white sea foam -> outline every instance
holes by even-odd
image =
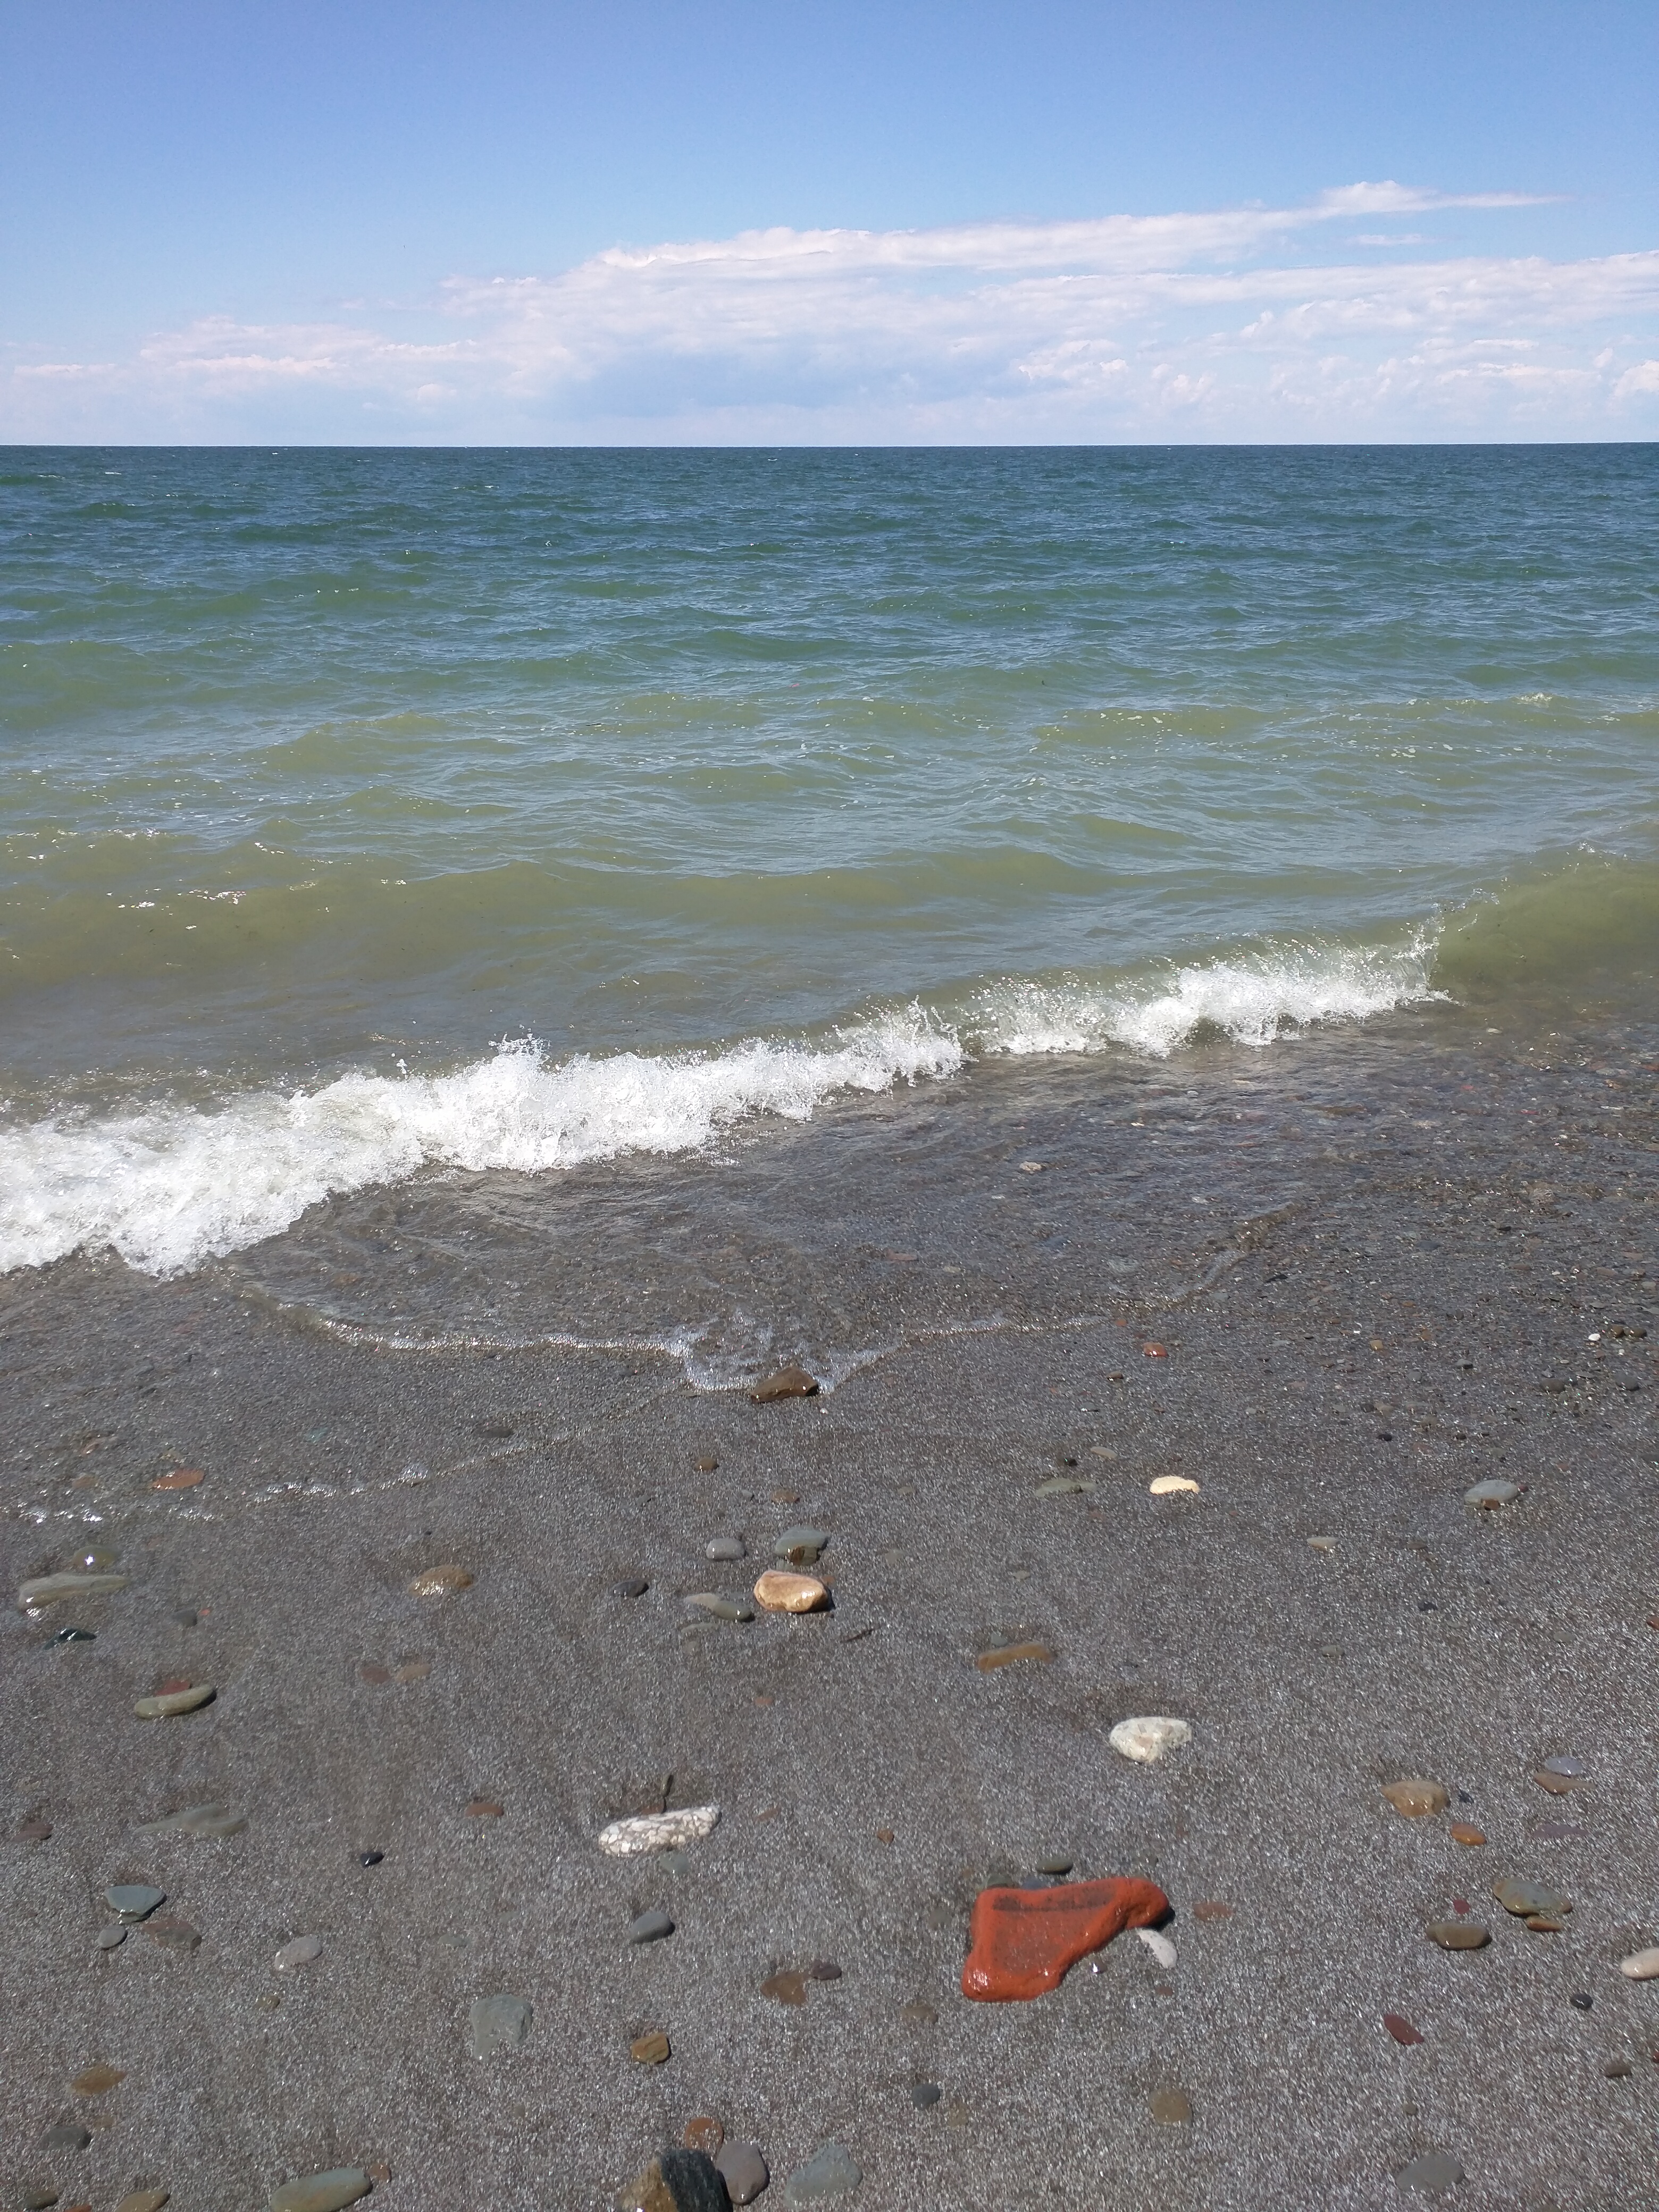
[[[1436,939],[1428,931],[1393,951],[1295,945],[1182,967],[1137,983],[1012,981],[979,993],[956,1026],[916,1006],[852,1025],[816,1042],[751,1040],[714,1052],[655,1057],[627,1053],[550,1063],[531,1041],[504,1044],[491,1056],[441,1077],[351,1074],[307,1093],[245,1092],[214,1111],[174,1104],[100,1119],[63,1115],[0,1133],[0,1272],[106,1249],[151,1273],[173,1274],[283,1231],[315,1202],[441,1167],[538,1173],[638,1152],[672,1155],[696,1151],[756,1115],[807,1120],[832,1097],[956,1073],[975,1054],[1089,1054],[1115,1048],[1159,1056],[1206,1032],[1257,1047],[1310,1024],[1354,1020],[1428,996]],[[728,1348],[706,1346],[703,1356],[717,1363]]]

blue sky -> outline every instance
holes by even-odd
[[[1659,8],[1646,4],[1155,5],[586,5],[118,6],[9,0],[0,27],[0,438],[466,442],[1655,436],[1659,425]]]

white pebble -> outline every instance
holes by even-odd
[[[1328,1535],[1316,1535],[1310,1537],[1307,1540],[1310,1547],[1326,1553],[1334,1553],[1336,1547],[1336,1539]]]
[[[1644,1980],[1659,1978],[1659,1948],[1649,1948],[1625,1958],[1620,1963],[1620,1972],[1632,1980]]]
[[[1136,1931],[1142,1942],[1152,1954],[1158,1965],[1167,1970],[1173,1969],[1176,1962],[1176,1947],[1167,1936],[1150,1928],[1141,1927]]]
[[[275,1955],[274,1966],[278,1972],[286,1972],[313,1961],[319,1955],[323,1947],[321,1938],[314,1934],[296,1938],[280,1948]]]
[[[625,1818],[611,1823],[600,1832],[598,1840],[600,1850],[611,1856],[632,1856],[672,1849],[708,1837],[720,1819],[720,1807],[714,1805]]]
[[[1109,1739],[1112,1747],[1124,1757],[1142,1763],[1157,1761],[1170,1749],[1185,1747],[1192,1739],[1191,1725],[1183,1719],[1161,1716],[1144,1716],[1124,1720],[1112,1728]]]
[[[1199,1493],[1200,1486],[1198,1481],[1191,1478],[1177,1474],[1164,1474],[1153,1478],[1149,1486],[1150,1495],[1160,1496],[1185,1492]]]

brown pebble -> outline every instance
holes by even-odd
[[[497,1802],[482,1798],[476,1798],[467,1802],[466,1812],[471,1816],[482,1819],[503,1817],[505,1807]]]
[[[1211,1922],[1221,1920],[1232,1917],[1236,1909],[1231,1904],[1218,1899],[1199,1900],[1194,1906],[1194,1917],[1200,1922]]]
[[[1469,1847],[1475,1847],[1486,1844],[1487,1838],[1485,1832],[1476,1826],[1463,1822],[1453,1822],[1449,1828],[1453,1839],[1460,1844]]]
[[[1000,1647],[980,1654],[974,1663],[980,1671],[991,1671],[1010,1664],[1028,1662],[1042,1664],[1051,1663],[1056,1656],[1051,1649],[1039,1643],[1030,1642]]]
[[[686,2148],[701,2150],[712,2160],[718,2154],[724,2142],[724,2130],[720,2119],[710,2116],[700,2115],[687,2120],[682,2133],[682,2142]]]
[[[890,1844],[895,1841],[895,1830],[884,1827],[878,1827],[875,1832],[876,1839],[883,1844]]]
[[[360,1664],[358,1671],[360,1678],[366,1683],[374,1686],[383,1686],[392,1680],[392,1670],[382,1663],[372,1662],[364,1662]]]
[[[1382,2014],[1382,2024],[1391,2038],[1402,2046],[1408,2047],[1420,2044],[1425,2039],[1411,2021],[1401,2014],[1390,2012]]]
[[[1535,1784],[1549,1794],[1555,1796],[1565,1796],[1580,1785],[1583,1778],[1564,1776],[1540,1770],[1534,1773],[1533,1778]]]
[[[1442,1948],[1450,1950],[1473,1950],[1485,1947],[1490,1941],[1489,1932],[1483,1927],[1470,1922],[1455,1920],[1428,1923],[1426,1931],[1431,1939]]]
[[[49,1839],[53,1832],[52,1823],[43,1816],[37,1815],[26,1820],[20,1824],[15,1832],[18,1840],[33,1843],[42,1843]]]
[[[720,1463],[717,1458],[712,1455],[704,1455],[695,1461],[695,1471],[704,1474],[708,1474],[718,1471]]]
[[[1430,1778],[1418,1777],[1404,1778],[1382,1786],[1382,1793],[1397,1812],[1406,1817],[1416,1818],[1438,1814],[1445,1810],[1450,1802],[1449,1792],[1443,1784]]]
[[[1188,2094],[1177,2088],[1169,2088],[1154,2093],[1149,2101],[1151,2113],[1154,2121],[1161,2124],[1189,2124],[1193,2118],[1193,2108]]]
[[[640,2036],[630,2044],[630,2055],[636,2061],[646,2065],[655,2065],[665,2063],[672,2054],[668,2036],[660,2030],[653,2030]]]
[[[817,1379],[802,1368],[793,1366],[782,1370],[764,1380],[749,1395],[750,1402],[757,1405],[817,1395],[820,1387]]]
[[[183,1467],[153,1480],[150,1486],[157,1492],[176,1492],[186,1490],[200,1484],[204,1479],[204,1469]]]
[[[1562,1919],[1553,1916],[1542,1914],[1533,1914],[1525,1918],[1523,1924],[1529,1931],[1542,1933],[1556,1933],[1564,1932],[1565,1924]]]
[[[392,2177],[391,2166],[383,2162],[367,2165],[363,2170],[370,2181],[380,2186],[389,2183]]]
[[[789,1970],[777,1972],[761,1984],[761,1995],[778,2003],[793,2007],[801,2007],[806,2003],[805,1977],[803,1972]]]
[[[1169,1355],[1167,1347],[1161,1344],[1154,1343],[1147,1343],[1141,1346],[1144,1356],[1153,1358],[1167,1358]]]
[[[781,1504],[791,1505],[799,1502],[799,1493],[790,1490],[777,1490],[771,1494],[773,1502]]]
[[[799,1614],[823,1609],[829,1600],[826,1584],[816,1576],[771,1569],[760,1576],[752,1590],[756,1600],[766,1610]]]
[[[1603,2070],[1607,2079],[1622,2079],[1630,2078],[1634,2071],[1632,2062],[1627,2059],[1615,2059],[1607,2063]]]
[[[78,2095],[91,2097],[104,2095],[126,2077],[125,2072],[99,2062],[89,2067],[76,2076],[71,2084],[72,2090]]]
[[[424,1570],[414,1578],[410,1586],[411,1594],[422,1598],[439,1596],[463,1590],[473,1585],[474,1578],[471,1572],[453,1563],[444,1563]]]

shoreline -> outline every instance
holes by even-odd
[[[180,2205],[262,2201],[288,2173],[385,2165],[370,2203],[600,2207],[699,2113],[763,2149],[774,2186],[833,2138],[864,2172],[851,2206],[1395,2206],[1397,2171],[1436,2148],[1462,2166],[1459,2205],[1597,2207],[1643,2196],[1659,2092],[1654,1996],[1616,1972],[1659,1923],[1648,1703],[1659,1687],[1659,1549],[1651,1535],[1659,1299],[1653,1032],[1621,1030],[1541,1067],[1484,1042],[1391,1054],[1389,1039],[992,1083],[945,1129],[938,1097],[894,1100],[740,1146],[692,1200],[668,1163],[616,1164],[556,1194],[410,1188],[331,1209],[277,1251],[161,1284],[87,1260],[0,1282],[6,1425],[7,1876],[13,1949],[7,2176],[98,2207],[150,2185]],[[491,1224],[499,1255],[556,1248],[562,1267],[518,1285],[520,1316],[595,1287],[661,1315],[693,1278],[776,1319],[768,1358],[888,1333],[894,1346],[814,1400],[755,1407],[735,1389],[701,1393],[663,1356],[547,1349],[391,1351],[327,1334],[273,1300],[322,1285],[380,1237],[379,1297],[410,1296],[458,1225]],[[1170,1897],[1173,1970],[1127,1935],[1031,2004],[969,2004],[957,1988],[974,1894],[1059,1854],[1079,1879],[1144,1875]],[[696,1623],[686,1592],[744,1593],[787,1522],[824,1527],[835,1609],[822,1619]],[[664,1799],[721,1806],[720,1826],[672,1864],[605,1859],[598,1829]],[[77,1536],[117,1552],[128,1589],[31,1622],[15,1606],[22,1580],[67,1566]],[[100,1954],[100,1890],[149,1880],[202,1941],[185,1956],[137,1932]],[[1562,1882],[1575,1906],[1560,1936],[1527,1934],[1488,1894],[1504,1876]],[[1148,1711],[1189,1719],[1192,1746],[1142,1769],[1108,1748],[1115,1723]],[[533,2008],[521,2050],[469,2057],[469,2007],[504,1993]],[[216,1800],[249,1824],[222,1840],[136,1832],[177,1807]],[[1401,1819],[1380,1785],[1420,1773],[1468,1796],[1443,1818]],[[144,1724],[133,1702],[183,1672],[217,1687],[202,1711]],[[1493,1937],[1484,1951],[1448,1954],[1424,1936],[1462,1894]],[[781,2005],[760,1984],[817,1959],[842,1972]],[[1054,1660],[977,1668],[992,1639],[1040,1642]],[[1492,1514],[1464,1504],[1469,1485],[1499,1474],[1525,1492]],[[666,1942],[626,1946],[630,1917],[661,1906],[678,1923]],[[1590,1771],[1562,1798],[1531,1778],[1556,1754]],[[987,1304],[1000,1329],[905,1340]],[[439,1563],[474,1581],[434,1601],[409,1584]],[[69,2087],[94,2061],[126,2078],[92,2100]],[[276,1949],[313,1933],[321,1954],[279,1975]],[[64,2119],[92,2130],[85,2150],[41,2148]],[[672,2057],[642,2066],[629,2044],[659,2027]],[[720,1534],[746,1539],[742,1563],[703,1558]],[[473,1280],[434,1272],[434,1313]],[[696,1261],[667,1263],[682,1210]],[[1450,1841],[1449,1819],[1478,1821],[1486,1846]],[[1151,1497],[1170,1471],[1200,1493]],[[1179,2089],[1191,2120],[1152,2116]]]

